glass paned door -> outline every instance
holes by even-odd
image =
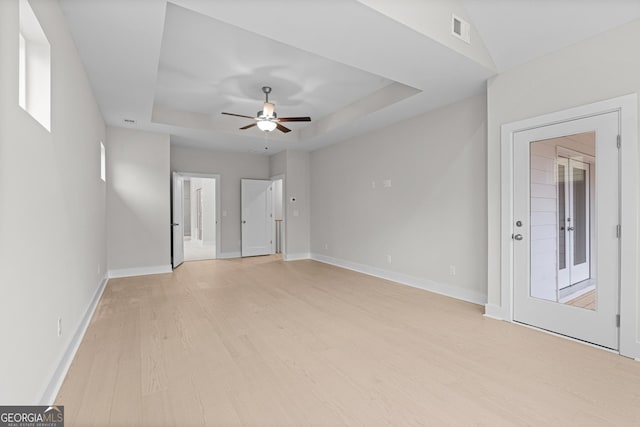
[[[591,277],[591,246],[593,229],[591,225],[591,219],[595,210],[595,197],[591,193],[593,175],[590,170],[595,170],[595,134],[589,134],[581,135],[581,139],[588,143],[583,149],[590,154],[570,153],[574,157],[558,156],[556,160],[557,166],[557,207],[558,267],[557,286],[558,290],[557,301],[562,302],[568,302],[594,290],[597,283]],[[594,291],[587,307],[593,309],[596,303]],[[572,152],[565,147],[559,146],[564,153]],[[564,145],[571,145],[571,140],[565,140]],[[586,301],[584,296],[581,300]]]
[[[617,113],[608,113],[592,117],[574,120],[515,133],[513,143],[514,163],[513,251],[514,299],[514,320],[611,348],[618,348],[616,317],[618,310],[619,268],[619,242],[615,232],[619,221],[618,178],[618,153],[616,142],[618,127]]]

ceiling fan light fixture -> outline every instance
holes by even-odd
[[[265,86],[261,88],[265,95],[265,101],[263,105],[263,110],[257,112],[256,116],[253,117],[241,114],[222,112],[222,114],[255,120],[256,121],[239,129],[242,130],[246,130],[257,126],[262,132],[270,132],[276,129],[283,133],[291,132],[292,130],[281,124],[283,122],[311,122],[311,117],[288,117],[278,118],[278,117],[275,111],[275,104],[269,102],[269,93],[272,91],[270,87]]]
[[[259,120],[257,123],[258,128],[263,131],[268,132],[270,132],[274,130],[277,126],[276,122],[269,120]]]
[[[274,117],[275,113],[275,106],[273,103],[265,102],[263,108],[262,113],[267,117]]]

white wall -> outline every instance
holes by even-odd
[[[107,196],[108,240],[108,262],[110,275],[117,276],[171,271],[170,245],[171,239],[169,160],[169,136],[165,135],[122,128],[108,127],[107,131],[108,187]]]
[[[486,197],[484,179],[486,171],[486,98],[480,95],[366,135],[311,153],[311,249],[314,257],[378,274],[480,303],[486,300],[486,259],[483,255],[486,247]],[[391,187],[384,187],[384,181],[391,181]],[[450,266],[454,266],[455,275],[451,275]],[[291,179],[287,176],[287,187]]]
[[[105,185],[100,178],[100,140],[105,140],[105,126],[58,2],[32,2],[32,6],[51,44],[51,130],[50,134],[18,105],[18,1],[1,1],[0,6],[0,159],[0,336],[2,340],[0,355],[0,404],[32,404],[51,403],[48,397],[54,389],[67,353],[105,277],[106,265],[105,220]],[[57,336],[57,319],[62,317],[62,337]]]
[[[286,175],[286,150],[273,155],[269,157],[269,167],[271,178],[279,175]]]
[[[310,253],[310,237],[311,205],[310,174],[311,166],[310,161],[311,155],[307,152],[286,150],[285,195],[285,240],[285,259],[288,260],[309,258]]]
[[[285,239],[283,256],[285,260],[292,260],[309,258],[310,254],[311,201],[310,176],[311,166],[310,162],[311,156],[308,152],[287,150],[274,155],[269,158],[270,177],[284,175],[282,194],[284,212],[282,212]]]
[[[240,218],[240,182],[241,178],[258,179],[269,179],[269,158],[265,156],[245,153],[226,152],[171,146],[171,171],[212,174],[220,174],[220,199],[222,216],[219,220],[221,227],[220,246],[217,250],[218,258],[235,257],[240,256],[241,249],[240,242],[241,235]]]

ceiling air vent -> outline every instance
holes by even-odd
[[[132,119],[127,118],[123,119],[124,123],[128,125],[132,125],[136,123],[137,122],[133,119]]]
[[[452,34],[457,37],[470,44],[470,24],[462,19],[456,16],[457,15],[452,15]]]

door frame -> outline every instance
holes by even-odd
[[[221,239],[221,226],[222,218],[220,214],[221,210],[221,195],[220,191],[221,183],[220,185],[221,174],[211,174],[177,171],[173,171],[173,173],[184,178],[202,178],[215,179],[215,201],[216,223],[216,259],[220,258],[219,255],[221,251],[220,243]],[[173,187],[170,195],[172,195],[172,199],[171,203],[173,204]],[[172,262],[173,260],[173,240],[172,242]],[[172,187],[173,185],[173,178],[172,180]]]
[[[514,272],[513,241],[512,237],[514,216],[513,211],[513,186],[514,182],[513,153],[514,133],[555,124],[594,116],[610,112],[618,112],[619,128],[621,137],[620,174],[620,223],[622,232],[620,242],[620,309],[619,354],[634,358],[640,358],[640,342],[638,338],[640,328],[638,316],[638,270],[637,266],[638,248],[638,230],[637,221],[639,212],[638,205],[638,94],[632,94],[501,125],[501,220],[501,256],[500,284],[501,290],[501,307],[486,305],[486,316],[513,322],[513,300]]]
[[[171,219],[170,228],[171,226],[170,240],[171,266],[173,270],[180,266],[184,261],[184,245],[182,240],[180,245],[176,245],[176,233],[182,239],[184,235],[184,223],[183,219],[184,215],[184,194],[184,178],[179,174],[175,172],[172,172],[171,177],[170,193]],[[181,217],[179,223],[175,216],[176,216],[178,209]],[[178,253],[177,248],[180,248],[179,258]],[[178,181],[180,184],[176,185]]]

